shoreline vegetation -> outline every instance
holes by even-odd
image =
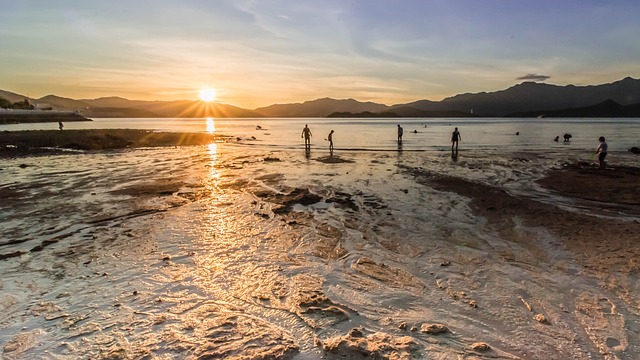
[[[70,150],[109,150],[144,147],[183,146],[200,145],[206,145],[225,138],[224,136],[207,133],[156,132],[145,130],[123,129],[93,129],[91,130],[51,130],[7,131],[0,132],[0,156],[19,156],[52,153]]]

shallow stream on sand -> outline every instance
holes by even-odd
[[[446,358],[477,357],[542,359],[553,358],[592,359],[609,350],[612,358],[633,358],[640,355],[637,345],[640,316],[621,299],[601,287],[599,280],[576,263],[564,244],[542,227],[531,228],[519,223],[511,229],[487,228],[486,219],[472,215],[468,198],[429,185],[429,174],[447,174],[549,202],[563,201],[563,206],[582,212],[581,207],[532,183],[547,169],[581,157],[580,152],[511,153],[489,152],[475,155],[462,150],[455,160],[445,151],[379,151],[327,153],[221,144],[205,147],[171,148],[24,158],[3,161],[0,177],[3,199],[0,209],[2,224],[0,250],[0,307],[5,315],[0,322],[0,342],[6,359],[55,358],[152,358],[247,357],[340,358],[354,353],[325,353],[321,348],[359,326],[368,342],[387,345],[377,353],[382,357]],[[420,331],[422,324],[444,323],[451,332],[436,336]],[[488,353],[470,348],[477,341],[491,345]],[[533,319],[536,314],[544,315],[551,323]],[[605,328],[607,336],[594,332],[590,328]],[[637,295],[636,285],[627,288]]]

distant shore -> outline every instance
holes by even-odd
[[[62,130],[14,131],[15,132],[5,131],[0,132],[0,156],[18,156],[57,152],[68,150],[103,150],[146,147],[205,145],[224,138],[222,136],[208,133],[188,133],[156,132],[143,130],[123,129],[94,129],[92,130]]]
[[[92,120],[74,112],[47,111],[31,110],[16,111],[14,110],[5,110],[0,112],[0,125],[5,124],[35,123],[58,122],[68,122],[91,121]]]

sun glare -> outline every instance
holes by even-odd
[[[206,119],[206,132],[210,133],[214,133],[216,129],[215,128],[215,123],[213,118],[209,117],[207,118]]]
[[[200,90],[199,95],[200,100],[204,101],[205,102],[210,102],[215,100],[217,96],[217,93],[215,89],[209,88],[204,89]]]

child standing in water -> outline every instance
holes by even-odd
[[[598,154],[599,165],[600,169],[605,169],[605,164],[604,160],[607,154],[608,149],[608,145],[605,141],[605,138],[601,136],[600,138],[599,136],[599,142],[600,142],[596,150],[596,154]]]
[[[334,149],[333,140],[333,136],[334,130],[331,130],[329,134],[328,135],[327,139],[329,142],[329,149],[332,154]]]

